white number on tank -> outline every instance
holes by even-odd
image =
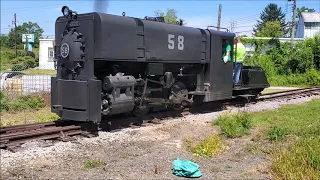
[[[173,40],[175,36],[172,34],[168,34],[168,48],[170,49],[174,49],[174,40]]]
[[[184,48],[184,37],[182,36],[178,36],[178,48],[179,50],[183,50]]]
[[[174,41],[175,35],[171,34],[168,34],[168,49],[169,49],[173,50],[175,46],[174,45]],[[178,36],[178,50],[183,50],[184,48],[184,36]]]

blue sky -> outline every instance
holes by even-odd
[[[108,2],[107,13],[121,15],[125,11],[127,16],[130,16],[142,18],[146,16],[153,16],[155,10],[165,10],[168,8],[173,8],[178,11],[178,16],[183,19],[184,19],[188,26],[204,28],[209,25],[217,26],[217,17],[219,4],[222,4],[222,9],[221,26],[226,27],[230,29],[231,20],[236,21],[234,32],[241,32],[241,34],[251,35],[252,26],[255,24],[257,19],[259,19],[259,15],[266,5],[272,2],[278,4],[288,16],[287,19],[291,18],[292,14],[291,10],[292,6],[292,2],[287,2],[287,0],[265,0],[237,1],[225,0],[217,1],[213,0],[209,1],[184,1],[180,0],[162,1],[135,1],[114,0]],[[56,18],[61,15],[61,7],[65,5],[69,6],[71,9],[80,13],[85,13],[94,11],[94,4],[93,0],[79,1],[72,0],[70,1],[45,1],[37,0],[33,1],[27,0],[23,1],[11,0],[1,0],[1,34],[5,34],[9,32],[11,27],[14,13],[16,13],[18,23],[21,24],[28,21],[37,22],[44,30],[43,36],[46,37],[53,38],[54,34],[54,26]],[[317,12],[320,12],[320,0],[297,0],[297,6],[300,7],[305,6],[310,8],[314,8]]]

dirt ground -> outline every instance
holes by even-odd
[[[198,164],[203,175],[200,179],[270,179],[270,177],[265,173],[268,163],[263,154],[254,155],[247,150],[255,133],[249,136],[243,138],[229,139],[224,141],[226,149],[223,153],[216,157],[210,158],[195,157],[192,153],[188,152],[185,142],[186,138],[190,138],[201,139],[213,132],[218,133],[218,130],[211,126],[211,121],[190,121],[176,120],[175,122],[146,127],[131,129],[112,133],[115,134],[120,133],[118,140],[116,137],[113,142],[107,139],[92,140],[88,139],[72,151],[68,151],[54,155],[45,156],[29,160],[8,170],[2,174],[2,179],[14,179],[18,178],[29,179],[126,179],[182,179],[172,174],[173,160],[177,158],[191,160]],[[84,168],[84,163],[89,160],[100,160],[106,162],[102,166],[90,169]],[[100,136],[104,134],[109,132],[102,132]]]
[[[146,124],[137,128],[125,128],[118,131],[110,132],[99,132],[99,136],[91,138],[87,138],[79,137],[73,141],[69,142],[59,142],[47,147],[48,142],[33,142],[23,145],[21,150],[15,153],[10,152],[6,150],[0,150],[1,158],[1,179],[102,179],[185,179],[172,174],[173,162],[176,158],[190,160],[198,164],[202,173],[201,179],[273,179],[270,175],[270,159],[268,159],[268,148],[272,145],[259,140],[259,136],[262,130],[253,128],[249,134],[240,138],[229,139],[225,138],[223,142],[225,149],[222,153],[212,158],[198,157],[188,151],[186,140],[191,138],[194,143],[208,136],[212,133],[219,134],[219,130],[217,126],[211,126],[212,122],[222,113],[237,113],[241,111],[253,111],[273,110],[287,104],[298,104],[310,101],[315,98],[320,98],[320,96],[311,96],[313,97],[293,98],[290,100],[286,99],[274,101],[267,101],[250,104],[245,107],[227,107],[227,109],[211,112],[199,114],[190,114],[183,117],[179,117],[167,119],[158,124]],[[89,164],[90,168],[85,168],[89,161],[101,162],[96,168]],[[263,143],[262,145],[256,142]]]

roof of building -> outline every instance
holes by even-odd
[[[320,12],[303,12],[302,11],[301,16],[304,22],[320,22]]]
[[[54,41],[56,39],[39,39],[39,41]]]

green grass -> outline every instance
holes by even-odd
[[[31,123],[44,122],[50,122],[58,119],[59,118],[55,113],[51,113],[50,104],[50,94],[31,94],[27,95],[15,94],[0,91],[0,109],[1,107],[0,115],[1,117],[0,122],[0,126],[7,126],[27,124]]]
[[[303,138],[292,144],[288,147],[285,146],[280,148],[277,148],[272,155],[272,174],[275,179],[320,179],[320,137],[313,138]]]
[[[272,160],[271,169],[271,173],[275,179],[320,179],[320,100],[316,99],[304,104],[285,106],[273,111],[266,111],[255,113],[235,115],[233,116],[221,116],[218,121],[212,124],[220,126],[222,132],[228,136],[226,137],[233,137],[248,134],[251,125],[259,129],[266,129],[266,134],[264,131],[260,133],[260,136],[266,136],[263,138],[259,137],[255,143],[262,143],[266,139],[276,144],[271,150],[270,156]],[[263,147],[257,149],[253,144],[248,150],[252,151],[256,153],[259,149],[263,149]],[[246,123],[250,121],[249,126]]]
[[[314,100],[302,105],[291,105],[280,108],[271,112],[267,111],[251,114],[250,115],[254,125],[257,126],[273,128],[275,126],[279,127],[286,130],[289,134],[299,136],[314,136],[312,135],[320,136],[320,106],[320,100]]]
[[[286,135],[288,134],[287,130],[281,127],[275,126],[273,127],[269,130],[268,135],[269,140],[274,142],[275,140],[275,142],[280,141],[284,139],[285,139]]]
[[[188,138],[186,140],[187,145],[189,150],[197,156],[208,157],[212,157],[218,154],[224,150],[224,147],[222,143],[221,137],[218,136],[214,134],[211,134],[211,135],[202,140],[202,141],[198,143],[194,143],[192,139]]]
[[[222,133],[223,134],[227,137],[232,137],[230,138],[238,137],[249,134],[249,131],[251,127],[251,120],[248,114],[246,113],[241,113],[236,115],[230,116],[220,116],[217,120],[213,122],[213,125],[217,125],[220,126]]]
[[[29,69],[25,70],[20,72],[22,72],[29,75],[50,75],[52,77],[56,77],[56,71],[54,70],[38,69]]]
[[[85,169],[89,169],[98,167],[106,165],[105,164],[105,162],[103,161],[89,160],[84,163],[84,167]]]

